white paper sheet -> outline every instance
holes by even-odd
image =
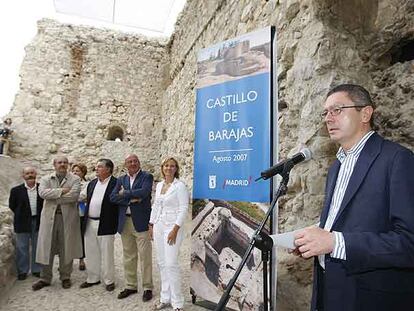
[[[296,247],[294,244],[294,236],[297,231],[297,230],[293,231],[292,231],[279,234],[270,235],[271,239],[272,238],[274,245],[290,249],[295,249]]]

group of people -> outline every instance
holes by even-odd
[[[88,169],[82,164],[74,164],[70,169],[68,158],[64,156],[58,156],[53,160],[54,172],[40,179],[40,183],[36,183],[37,172],[35,168],[30,166],[23,169],[22,175],[24,183],[11,189],[8,207],[14,212],[14,228],[16,235],[16,265],[19,280],[25,280],[30,270],[33,276],[41,278],[31,286],[35,291],[51,285],[53,274],[53,263],[55,255],[59,255],[59,274],[63,289],[71,288],[71,276],[74,259],[80,259],[79,268],[84,270],[86,265],[87,278],[79,288],[88,288],[103,283],[107,291],[113,291],[115,287],[114,241],[117,231],[122,237],[125,287],[118,295],[118,299],[122,299],[138,292],[138,279],[137,270],[139,257],[144,302],[150,301],[153,297],[152,260],[152,239],[155,245],[161,279],[160,300],[154,304],[154,310],[159,310],[171,305],[175,311],[183,310],[184,296],[182,292],[179,262],[179,252],[184,236],[182,227],[188,211],[189,193],[184,183],[179,180],[179,164],[172,156],[161,163],[161,173],[164,179],[156,185],[155,197],[152,204],[153,175],[142,170],[138,156],[130,153],[125,159],[126,174],[117,178],[113,176],[114,164],[110,159],[103,158],[98,160],[95,167],[96,178],[88,182],[84,179]],[[32,251],[30,258],[30,244]]]
[[[368,91],[359,85],[343,84],[330,90],[323,104],[321,118],[325,123],[331,140],[340,145],[336,160],[328,173],[325,192],[325,200],[319,224],[298,231],[295,236],[295,254],[305,259],[314,258],[314,277],[311,310],[326,311],[367,311],[412,310],[414,305],[414,153],[403,146],[384,139],[373,130],[373,115],[375,106]],[[68,171],[67,157],[57,157],[54,161],[55,173],[41,178],[40,185],[36,185],[36,170],[30,166],[22,171],[25,183],[11,190],[10,207],[15,212],[15,229],[17,237],[17,265],[19,274],[27,274],[29,267],[28,242],[31,237],[34,250],[38,242],[36,257],[32,256],[32,274],[42,278],[32,286],[35,291],[51,284],[53,257],[58,253],[60,258],[60,277],[64,288],[71,287],[70,278],[73,258],[80,258],[82,254],[79,225],[78,200],[86,200],[82,225],[85,232],[85,249],[88,278],[80,287],[85,288],[104,282],[107,290],[114,290],[114,270],[113,248],[114,234],[118,231],[122,238],[126,287],[117,297],[124,298],[137,292],[137,261],[139,253],[141,263],[143,301],[152,299],[152,284],[151,239],[154,239],[161,276],[161,296],[154,308],[158,310],[170,304],[177,310],[182,310],[184,301],[180,286],[180,274],[178,264],[178,253],[183,237],[182,228],[188,206],[189,195],[185,186],[179,179],[179,167],[176,160],[169,158],[162,163],[161,170],[164,180],[157,184],[154,201],[151,208],[152,175],[141,170],[137,155],[129,155],[124,162],[129,173],[116,179],[112,176],[113,164],[109,159],[100,159],[96,166],[96,178],[87,184],[85,199],[80,196],[81,188],[80,179]]]

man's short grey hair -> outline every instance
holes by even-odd
[[[100,162],[104,163],[105,167],[109,168],[111,175],[113,172],[114,166],[113,162],[109,159],[105,158],[102,158],[97,161]]]
[[[58,159],[65,159],[69,164],[69,161],[67,157],[62,155],[63,156],[56,156],[53,160],[53,164],[55,164]]]
[[[22,173],[23,175],[25,171],[29,169],[33,169],[37,174],[37,169],[33,166],[26,166],[22,169]]]

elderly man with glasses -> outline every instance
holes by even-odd
[[[304,258],[314,257],[314,273],[313,294],[311,310],[338,311],[345,310],[350,311],[361,310],[365,311],[412,310],[414,304],[414,156],[412,152],[398,144],[384,139],[372,130],[374,105],[368,92],[361,86],[350,84],[343,84],[334,88],[329,92],[323,105],[322,116],[326,124],[330,138],[340,145],[336,160],[329,171],[326,186],[325,201],[319,225],[299,231],[295,237],[296,253]]]

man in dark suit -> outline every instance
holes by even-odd
[[[297,233],[295,241],[298,253],[305,258],[315,257],[312,310],[337,311],[365,311],[414,310],[414,157],[411,151],[395,143],[385,140],[372,130],[372,118],[374,106],[369,93],[359,85],[345,84],[334,88],[328,93],[322,114],[331,139],[341,145],[337,155],[337,159],[329,171],[326,186],[326,198],[320,221],[319,227],[309,227]]]
[[[134,154],[126,156],[125,165],[128,171],[126,175],[119,177],[116,186],[111,195],[111,201],[119,205],[119,210],[118,231],[121,235],[123,248],[124,264],[124,270],[126,281],[126,288],[118,294],[118,298],[121,299],[128,297],[129,295],[137,293],[137,275],[138,253],[140,258],[141,266],[143,294],[142,301],[148,301],[152,299],[152,291],[153,287],[152,274],[152,246],[148,228],[151,211],[151,196],[153,181],[153,176],[149,173],[141,170],[139,158]]]
[[[36,180],[37,173],[35,167],[25,167],[22,172],[22,176],[25,182],[11,189],[9,200],[9,208],[14,212],[14,230],[16,234],[16,262],[18,277],[19,280],[25,280],[30,269],[33,276],[40,277],[41,266],[35,262],[36,254],[37,241],[40,221],[40,217],[43,204],[43,200],[39,195]],[[32,250],[30,264],[30,245]]]
[[[101,279],[104,283],[107,291],[113,291],[115,287],[114,239],[117,230],[118,220],[118,206],[110,201],[110,195],[115,187],[117,179],[112,176],[114,165],[110,159],[99,159],[95,168],[97,178],[89,182],[86,191],[87,204],[85,210],[84,221],[82,225],[85,233],[85,251],[87,263],[87,280],[79,286],[82,288],[87,288],[99,284]]]

